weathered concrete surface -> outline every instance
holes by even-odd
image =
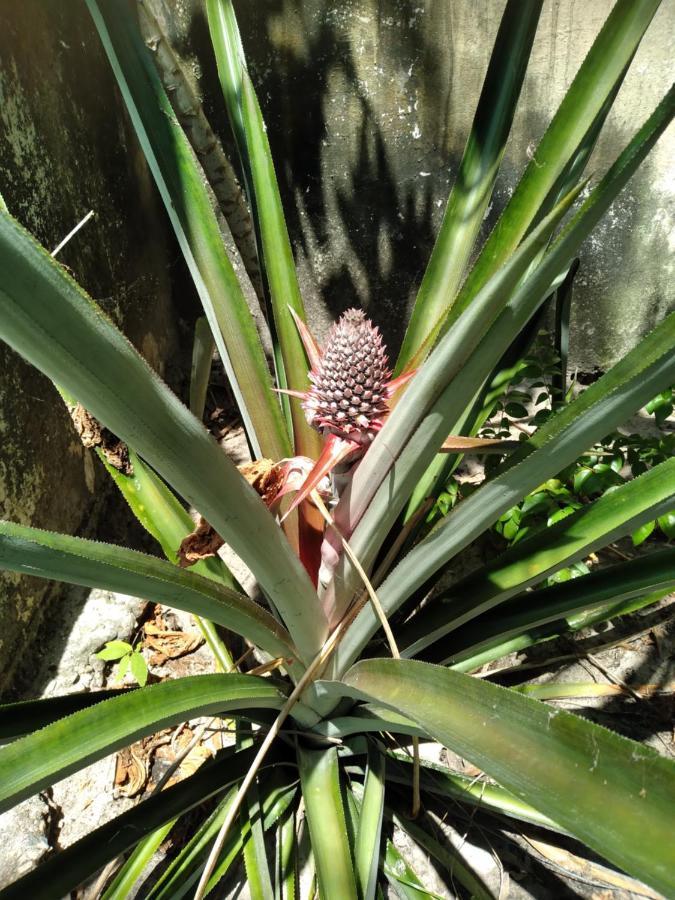
[[[97,214],[58,256],[121,327],[156,369],[163,372],[177,350],[178,334],[171,276],[178,275],[184,288],[177,250],[167,233],[163,210],[115,86],[112,73],[83,2],[51,0],[27,0],[21,3],[2,3],[0,11],[0,190],[9,208],[47,247],[53,248],[91,208]],[[0,343],[0,518],[71,533],[93,533],[108,478],[88,451],[84,452],[52,384]],[[37,612],[58,589],[46,582],[3,573],[0,577],[0,615],[4,624],[0,641],[0,686],[2,690],[38,624]]]
[[[325,0],[269,4],[238,3],[245,46],[252,60],[279,170],[294,211],[293,228],[311,295],[323,297],[334,313],[357,301],[376,311],[392,341],[400,339],[408,305],[419,284],[471,124],[503,5],[503,1],[435,3],[422,0],[355,0],[338,4]],[[608,367],[673,306],[673,263],[667,252],[673,233],[675,129],[670,129],[584,248],[576,295],[573,342],[576,361],[584,368]],[[503,206],[613,4],[612,0],[584,3],[556,0],[545,3],[520,103],[485,232]],[[672,78],[672,34],[675,29],[675,5],[665,3],[655,17],[634,61],[588,168],[602,175],[667,90]]]
[[[320,330],[349,305],[361,304],[372,312],[393,347],[399,343],[461,158],[504,5],[503,0],[455,0],[445,3],[422,0],[279,0],[263,3],[235,0],[242,38],[265,117],[310,314]],[[675,132],[671,127],[582,250],[582,266],[577,281],[572,340],[574,359],[583,369],[607,368],[674,306],[672,254]],[[613,0],[546,0],[519,106],[483,235],[492,227],[613,4]],[[588,168],[597,181],[667,90],[673,77],[671,36],[675,30],[675,4],[662,3],[640,47]],[[202,6],[198,0],[145,0],[150,6],[171,11],[171,31],[202,89],[211,118],[226,135]]]

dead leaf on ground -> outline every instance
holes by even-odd
[[[134,744],[119,751],[116,758],[114,781],[115,795],[130,798],[134,797],[143,792],[148,784],[153,756],[158,748],[170,742],[171,738],[171,729],[166,729],[154,735],[150,735]]]
[[[99,423],[79,402],[73,409],[69,410],[75,427],[84,447],[100,450],[108,463],[123,474],[129,476],[133,474],[133,467],[130,461],[128,446],[110,431]]]
[[[203,643],[203,637],[200,633],[168,630],[151,621],[144,624],[144,646],[156,652],[149,658],[152,665],[161,665],[169,659],[175,659],[191,653]]]
[[[117,753],[114,781],[117,795],[129,798],[136,796],[144,790],[148,779],[148,760],[142,753],[142,749],[136,744],[128,748],[124,748]]]
[[[163,788],[171,786],[195,773],[204,763],[211,759],[221,747],[215,743],[213,735],[204,736],[198,744],[192,748],[166,783]],[[156,754],[157,760],[161,760],[166,766],[172,765],[180,754],[189,744],[193,739],[195,735],[191,728],[185,727],[181,732],[177,739],[158,749]]]

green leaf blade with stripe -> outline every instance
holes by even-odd
[[[298,761],[303,795],[321,896],[325,900],[345,900],[357,897],[357,888],[349,844],[344,809],[342,801],[337,753],[334,747],[329,749],[315,750],[298,749]]]
[[[87,0],[87,4],[110,62],[147,161],[156,182],[202,303],[220,354],[239,404],[250,442],[258,454],[278,460],[288,455],[291,447],[279,403],[272,391],[271,377],[254,320],[226,251],[204,180],[186,136],[178,124],[165,91],[130,9],[111,0]]]
[[[419,365],[418,353],[438,321],[444,318],[453,301],[492,194],[518,101],[541,11],[541,0],[511,0],[506,4],[486,75],[472,128],[448,202],[439,234],[423,278],[408,325],[394,373],[399,374],[413,364],[413,358]]]
[[[467,278],[451,312],[450,321],[460,314],[490,277],[514,250],[531,227],[541,207],[553,190],[559,187],[559,179],[569,167],[599,117],[606,113],[605,105],[613,98],[631,60],[660,4],[660,0],[619,0],[614,6],[564,97],[560,106],[538,146],[523,176]]]
[[[606,493],[595,501],[534,536],[516,544],[491,564],[453,586],[436,599],[397,636],[404,656],[414,656],[449,632],[489,610],[496,610],[494,615],[499,616],[498,605],[563,566],[576,561],[628,534],[646,520],[650,520],[672,505],[675,499],[675,458],[655,467],[643,475]]]
[[[178,568],[167,561],[125,548],[18,525],[0,520],[0,568],[46,578],[124,593],[185,610],[213,621],[254,641],[273,656],[279,655],[293,659],[297,656],[289,634],[271,614],[242,594],[201,576]]]
[[[672,811],[675,806],[675,763],[648,748],[562,710],[555,709],[495,685],[451,670],[416,661],[376,659],[358,663],[343,679],[356,696],[388,705],[422,724],[431,736],[476,765],[519,798],[545,812],[576,837],[626,871],[670,897],[675,890],[675,871],[672,865]]]
[[[0,754],[0,812],[7,809],[69,774],[146,735],[197,716],[255,709],[280,709],[287,698],[267,680],[255,676],[232,674],[212,674],[172,680],[120,695],[70,715],[10,744]]]
[[[252,214],[255,221],[263,272],[271,307],[269,315],[280,387],[303,392],[309,386],[307,359],[297,329],[290,313],[289,306],[304,321],[305,313],[273,162],[261,110],[245,62],[233,6],[230,0],[207,0],[206,7],[210,33],[218,68],[220,82],[246,180]],[[294,447],[297,454],[317,458],[321,448],[320,435],[309,426],[299,404],[291,402],[290,411],[293,425]]]

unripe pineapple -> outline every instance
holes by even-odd
[[[331,328],[322,352],[309,374],[311,386],[306,393],[302,404],[309,424],[321,431],[347,437],[360,443],[369,443],[388,412],[389,382],[391,372],[388,367],[388,357],[379,331],[360,309],[348,309]]]
[[[415,372],[409,371],[392,380],[386,351],[379,331],[360,309],[348,309],[331,328],[323,349],[318,345],[306,325],[291,309],[292,314],[311,365],[309,374],[310,386],[306,391],[277,389],[301,400],[308,424],[325,434],[326,440],[321,454],[307,475],[286,515],[307,498],[341,462],[352,463],[362,457],[389,413],[388,400]]]

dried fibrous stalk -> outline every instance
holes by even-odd
[[[253,224],[243,192],[233,168],[204,113],[201,102],[189,82],[159,23],[153,15],[147,4],[139,0],[139,20],[146,44],[153,51],[157,69],[178,120],[191,144],[226,220],[246,271],[259,299],[263,300],[262,280],[258,260]]]

